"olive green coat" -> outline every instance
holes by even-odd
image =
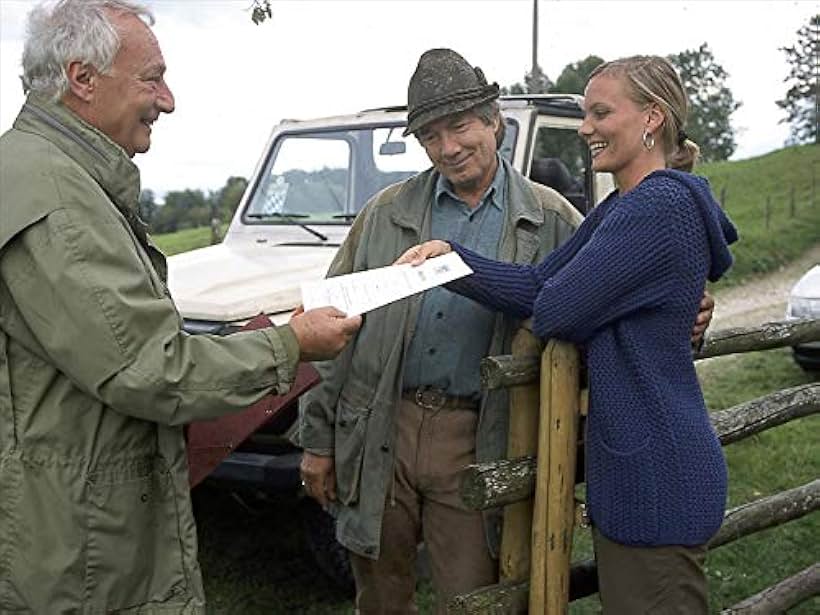
[[[337,483],[337,537],[344,546],[362,555],[377,559],[380,548],[381,519],[393,471],[396,411],[401,392],[405,353],[414,332],[421,300],[420,294],[366,314],[356,338],[335,360],[316,364],[324,380],[300,399],[299,443],[308,451],[324,455],[334,454]],[[402,183],[387,188],[368,203],[356,219],[350,233],[330,267],[329,277],[389,265],[408,248],[430,237],[430,212],[438,173],[430,169]],[[571,235],[581,218],[577,211],[555,191],[529,181],[505,162],[507,174],[505,221],[499,251],[500,260],[522,263],[537,262]],[[507,400],[505,391],[493,391],[483,396],[477,433],[476,452],[479,462],[504,457],[508,428]],[[489,353],[493,355],[509,352],[512,337],[519,323],[500,315],[496,319]],[[486,515],[489,546],[496,553],[499,515]]]
[[[187,335],[165,285],[165,259],[150,241],[135,213],[139,189],[139,172],[121,148],[63,107],[30,96],[11,130],[0,137],[0,613],[204,613],[204,599],[189,492],[182,424],[245,408],[271,389],[285,392],[292,382],[299,349],[290,328],[268,329],[223,338]]]

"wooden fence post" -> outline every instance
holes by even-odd
[[[771,197],[767,196],[765,202],[764,211],[765,229],[769,229],[770,225],[771,203]]]
[[[541,409],[539,418],[537,472],[532,531],[532,564],[529,603],[529,615],[559,615],[568,611],[570,562],[574,517],[575,468],[579,415],[578,411],[579,393],[579,370],[577,349],[570,344],[553,340],[548,343],[541,360]]]
[[[720,195],[720,204],[721,208],[726,209],[727,188],[728,184],[726,184],[721,188]]]
[[[505,506],[500,552],[499,571],[501,581],[523,581],[528,579],[530,572],[531,551],[530,552],[533,511],[533,499],[527,499]],[[510,403],[508,450],[507,455],[510,459],[536,454],[538,441],[539,400],[540,390],[537,380],[533,383],[509,387]],[[536,336],[527,329],[521,328],[514,336],[511,349],[514,356],[539,356],[542,345]]]

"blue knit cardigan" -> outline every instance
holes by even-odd
[[[717,280],[732,264],[728,244],[738,239],[735,228],[713,199],[706,180],[687,173],[667,170],[652,173],[630,192],[610,194],[585,220],[571,239],[537,265],[516,265],[492,261],[453,243],[453,247],[476,273],[449,284],[448,288],[498,310],[522,318],[533,317],[533,329],[540,338],[557,338],[585,345],[590,389],[586,442],[587,502],[591,520],[606,537],[626,545],[698,545],[707,542],[722,524],[726,498],[727,472],[720,444],[710,424],[692,360],[690,338],[706,279]]]

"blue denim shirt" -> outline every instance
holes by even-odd
[[[480,360],[486,356],[493,331],[495,312],[443,288],[439,287],[427,291],[423,297],[415,332],[409,347],[404,369],[404,388],[433,387],[442,389],[452,395],[478,398],[480,394]],[[452,240],[490,258],[496,258],[504,221],[506,173],[499,159],[495,178],[476,208],[472,208],[457,197],[450,182],[441,174],[438,179],[431,216],[431,237]]]

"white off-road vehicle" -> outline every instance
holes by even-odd
[[[360,209],[378,191],[430,167],[430,161],[414,137],[401,137],[406,123],[406,107],[391,107],[308,121],[284,120],[275,128],[221,244],[174,256],[169,259],[169,288],[190,333],[227,334],[237,330],[258,313],[265,312],[275,324],[286,323],[292,310],[300,303],[300,282],[322,278]],[[612,189],[612,176],[591,173],[589,149],[577,133],[582,117],[581,98],[573,95],[506,96],[499,99],[507,131],[500,153],[526,175],[559,191],[584,214]],[[278,414],[215,469],[210,479],[260,492],[298,492],[300,484],[298,466],[301,452],[287,439],[296,419],[296,405]],[[350,583],[343,552],[334,546],[332,526],[320,511],[308,510],[309,540],[323,569],[342,582]]]

